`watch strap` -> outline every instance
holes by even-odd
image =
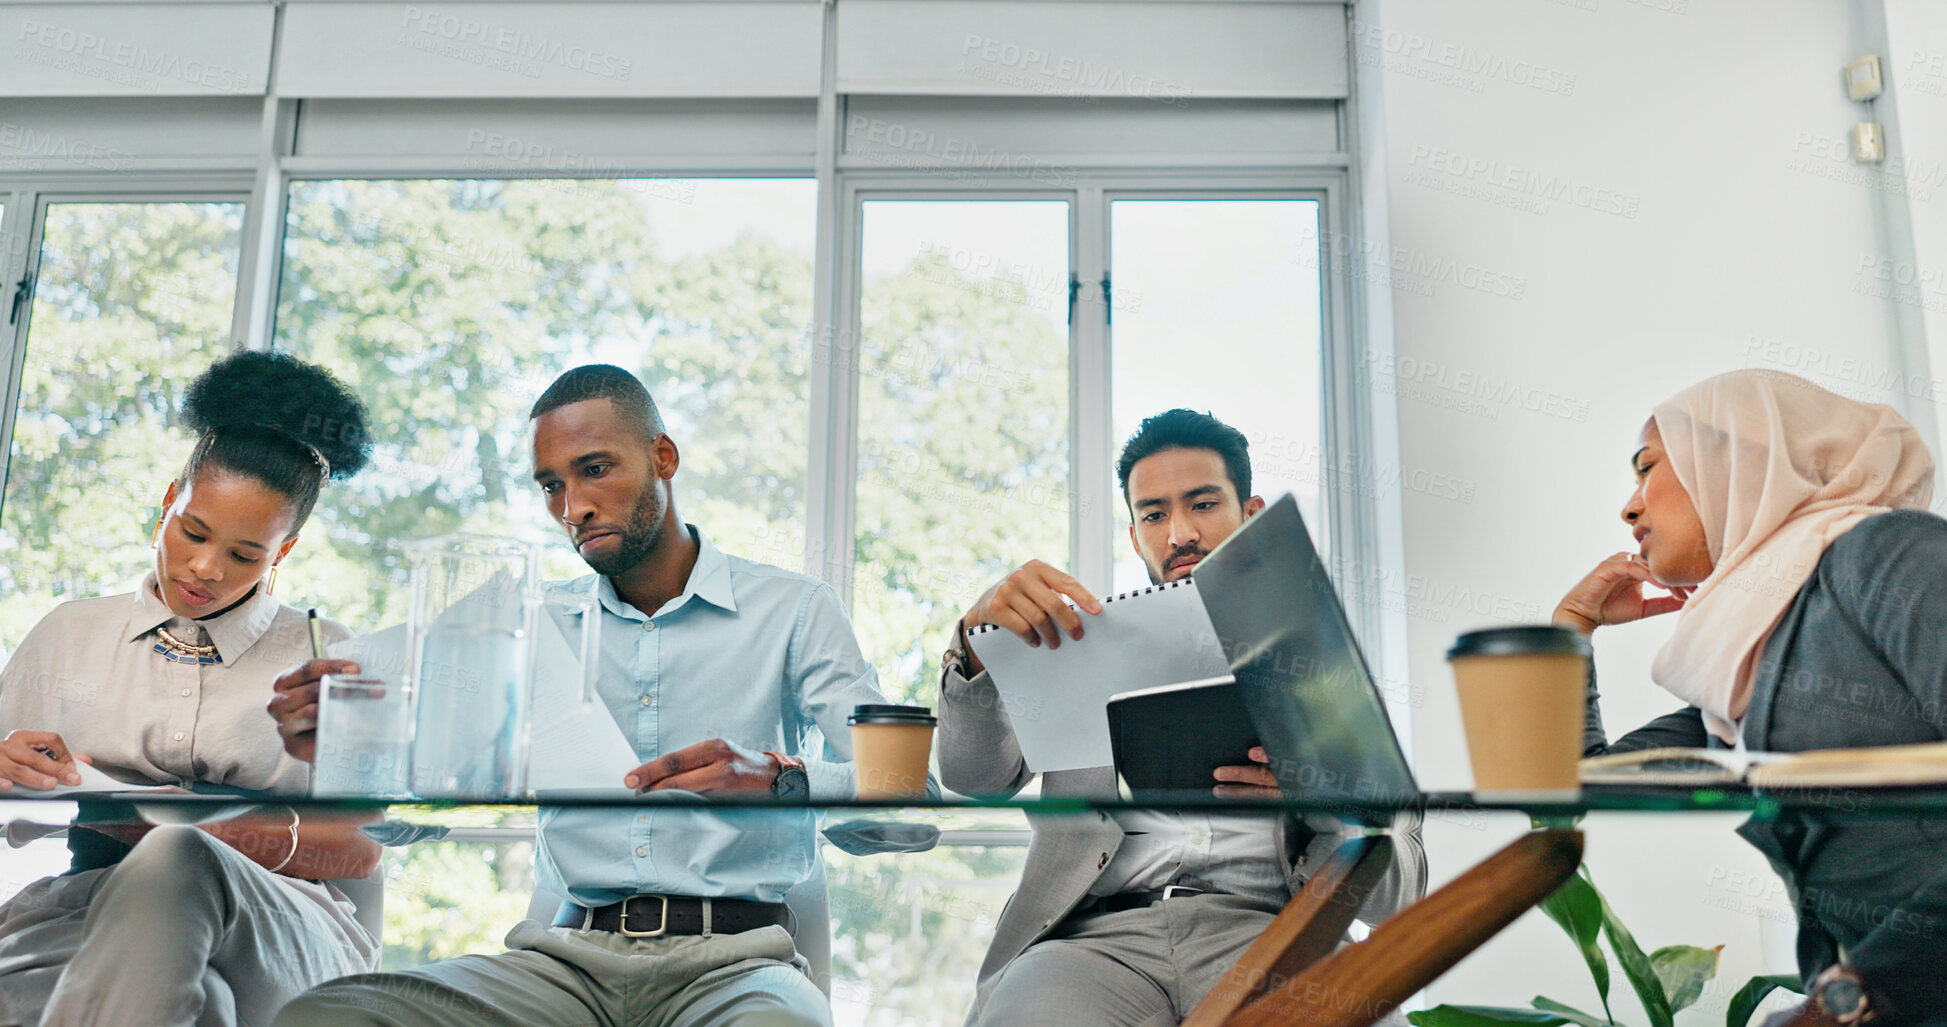
[[[764,754],[774,759],[778,766],[778,774],[772,785],[772,794],[777,796],[802,798],[809,797],[809,780],[805,768],[805,761],[800,757],[765,750]],[[798,787],[793,788],[789,782],[794,777]]]
[[[968,663],[969,651],[969,643],[964,619],[956,623],[953,644],[943,653],[941,663],[942,673],[951,672],[958,673],[964,679],[970,679],[974,676]]]
[[[1869,992],[1855,971],[1842,964],[1835,964],[1824,972],[1814,981],[1811,992],[1820,1010],[1829,1018],[1841,1024],[1860,1024],[1875,1020],[1875,1013]]]

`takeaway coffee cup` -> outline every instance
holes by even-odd
[[[1446,655],[1453,668],[1478,797],[1490,801],[1573,801],[1579,794],[1577,771],[1582,746],[1587,675],[1591,649],[1586,637],[1570,629],[1551,626],[1520,626],[1468,632],[1460,636]]]
[[[920,797],[926,795],[927,773],[932,737],[937,721],[928,707],[874,704],[860,704],[849,719],[859,799],[886,799]]]

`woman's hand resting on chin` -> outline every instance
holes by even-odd
[[[1680,610],[1693,590],[1683,587],[1667,588],[1668,595],[1646,595],[1643,587],[1666,588],[1653,579],[1646,563],[1635,554],[1624,552],[1605,559],[1568,591],[1555,609],[1551,622],[1589,634],[1597,627],[1627,623]]]

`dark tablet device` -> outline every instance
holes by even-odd
[[[1106,705],[1115,767],[1134,797],[1186,797],[1193,792],[1207,798],[1218,783],[1212,774],[1217,767],[1250,764],[1249,751],[1260,739],[1241,693],[1230,676],[1221,677],[1118,694]]]

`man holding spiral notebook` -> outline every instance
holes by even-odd
[[[1339,825],[1331,816],[1270,813],[1200,813],[1129,810],[1068,815],[1029,815],[1035,834],[1019,889],[1003,913],[981,970],[971,1024],[1131,1027],[1176,1023],[1193,1009],[1338,844]],[[1122,450],[1117,471],[1131,517],[1130,540],[1156,584],[1186,578],[1202,558],[1266,504],[1252,493],[1248,445],[1243,433],[1206,414],[1177,408],[1146,419]],[[967,629],[988,623],[1050,650],[1083,636],[1103,604],[1074,578],[1047,563],[1032,559],[987,591],[964,616],[943,667],[939,747],[942,782],[965,795],[1012,796],[1033,778],[992,680],[966,642]],[[1373,924],[1418,897],[1425,883],[1424,856],[1416,830],[1396,833],[1396,859],[1361,911],[1360,919]],[[1213,793],[1224,798],[1277,797],[1278,788],[1261,747],[1214,773]],[[1042,793],[1114,799],[1118,793],[1113,766],[1044,773]]]

